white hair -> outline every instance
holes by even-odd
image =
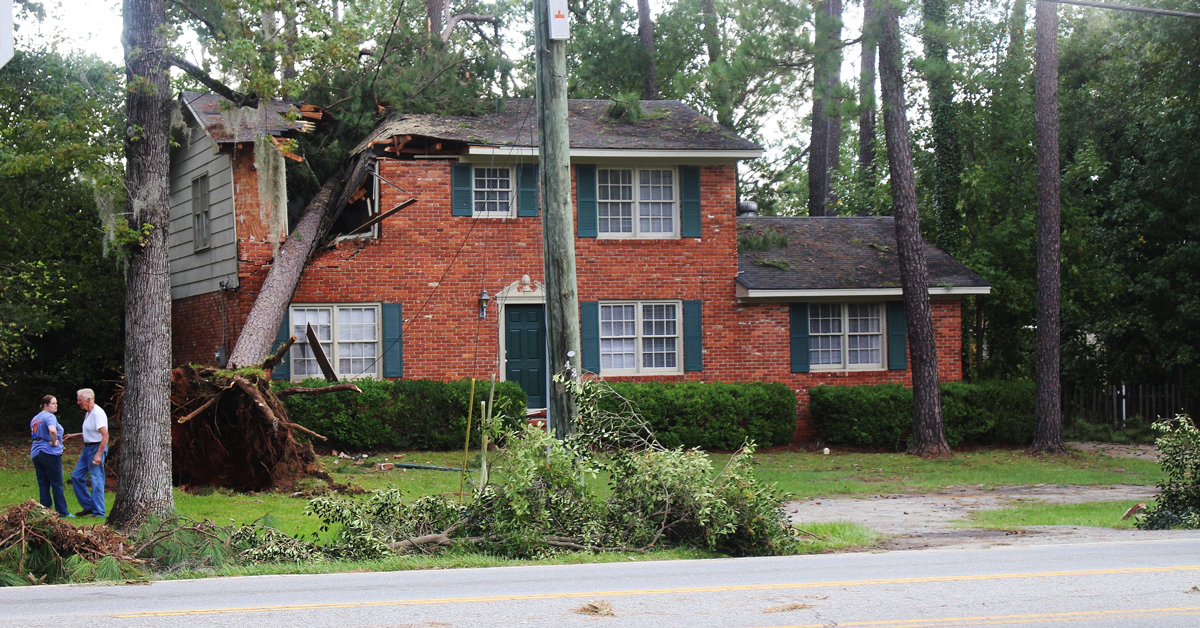
[[[80,397],[94,401],[95,399],[95,394],[93,390],[89,388],[85,388],[77,391],[77,397]]]

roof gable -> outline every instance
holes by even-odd
[[[180,103],[217,143],[252,142],[262,135],[280,136],[294,132],[307,132],[313,128],[313,124],[297,114],[290,113],[296,107],[295,103],[279,100],[262,100],[257,108],[242,108],[235,113],[231,103],[217,94],[185,91],[180,94]],[[235,118],[237,130],[229,128]]]

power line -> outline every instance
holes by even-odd
[[[1089,0],[1045,0],[1050,2],[1096,8],[1125,11],[1158,15],[1177,17],[1196,19],[1200,19],[1200,13],[1195,13],[1164,9],[1100,2],[1096,2]]]

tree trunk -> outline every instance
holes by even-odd
[[[126,216],[132,229],[150,228],[143,247],[133,249],[127,260],[126,292],[125,390],[121,424],[120,479],[108,524],[124,532],[136,529],[150,516],[167,516],[174,510],[171,486],[170,384],[171,334],[170,280],[168,256],[169,224],[169,132],[172,106],[167,59],[165,0],[125,0],[123,10],[127,85],[142,87],[126,90],[126,112],[128,128],[133,129],[125,138],[126,174]]]
[[[286,314],[289,303],[305,267],[328,223],[329,216],[341,184],[341,175],[333,175],[326,181],[319,192],[309,203],[295,230],[280,247],[244,325],[229,359],[230,368],[259,365],[271,352],[271,345]]]
[[[864,0],[864,11],[862,37],[862,51],[860,69],[860,99],[858,169],[860,182],[867,198],[877,183],[877,174],[875,166],[876,148],[876,100],[875,93],[876,71],[876,61],[879,29],[877,8],[874,0]],[[870,207],[868,203],[862,202],[857,213],[861,216],[870,215]]]
[[[295,48],[299,38],[297,27],[297,9],[295,0],[288,0],[283,3],[284,23],[284,44],[282,77],[285,83],[292,81],[298,76],[295,61]],[[288,84],[287,89],[292,87]]]
[[[879,50],[879,60],[886,142],[903,294],[907,323],[907,335],[913,381],[914,423],[909,453],[925,456],[950,454],[944,438],[941,414],[938,369],[932,317],[918,216],[913,165],[903,90],[898,9],[888,2],[883,8],[883,22]]]
[[[702,0],[701,6],[703,23],[702,32],[708,55],[710,65],[718,62],[723,56],[720,34],[718,29],[715,0]]]
[[[446,7],[449,0],[425,0],[426,12],[426,29],[429,34],[440,37],[444,27]]]
[[[958,207],[958,195],[961,176],[961,160],[957,137],[954,102],[954,81],[948,57],[947,26],[947,0],[923,0],[924,26],[922,36],[925,54],[925,74],[929,92],[932,140],[934,152],[934,178],[933,203],[936,220],[935,241],[940,248],[953,254],[958,251],[962,221]]]
[[[842,0],[823,0],[816,16],[816,23],[813,91],[812,132],[809,150],[809,194],[808,211],[810,216],[837,215],[829,206],[831,193],[830,170],[836,167],[838,144],[840,140],[840,116],[836,102],[836,94],[840,80],[841,50],[841,28]]]
[[[1036,392],[1035,397],[1035,430],[1032,450],[1036,453],[1060,453],[1065,451],[1062,434],[1060,374],[1060,247],[1058,109],[1057,30],[1058,26],[1057,5],[1045,0],[1037,0],[1035,21],[1036,50],[1035,57],[1035,146],[1037,161],[1037,192],[1038,196],[1036,320],[1037,324],[1035,359]]]
[[[645,68],[643,76],[642,99],[649,100],[658,100],[658,85],[654,35],[648,0],[637,0],[639,26],[638,33],[645,62]]]

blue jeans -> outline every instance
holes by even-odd
[[[39,453],[32,459],[39,488],[40,503],[47,508],[53,507],[59,515],[68,515],[69,511],[66,502],[64,492],[61,455],[53,455],[43,451]]]
[[[78,501],[83,510],[88,511],[102,517],[105,513],[105,505],[104,496],[105,478],[104,465],[107,449],[101,454],[101,462],[98,466],[91,463],[99,448],[98,444],[85,444],[77,464],[71,475],[72,486]],[[92,483],[90,491],[88,489],[88,480]]]

